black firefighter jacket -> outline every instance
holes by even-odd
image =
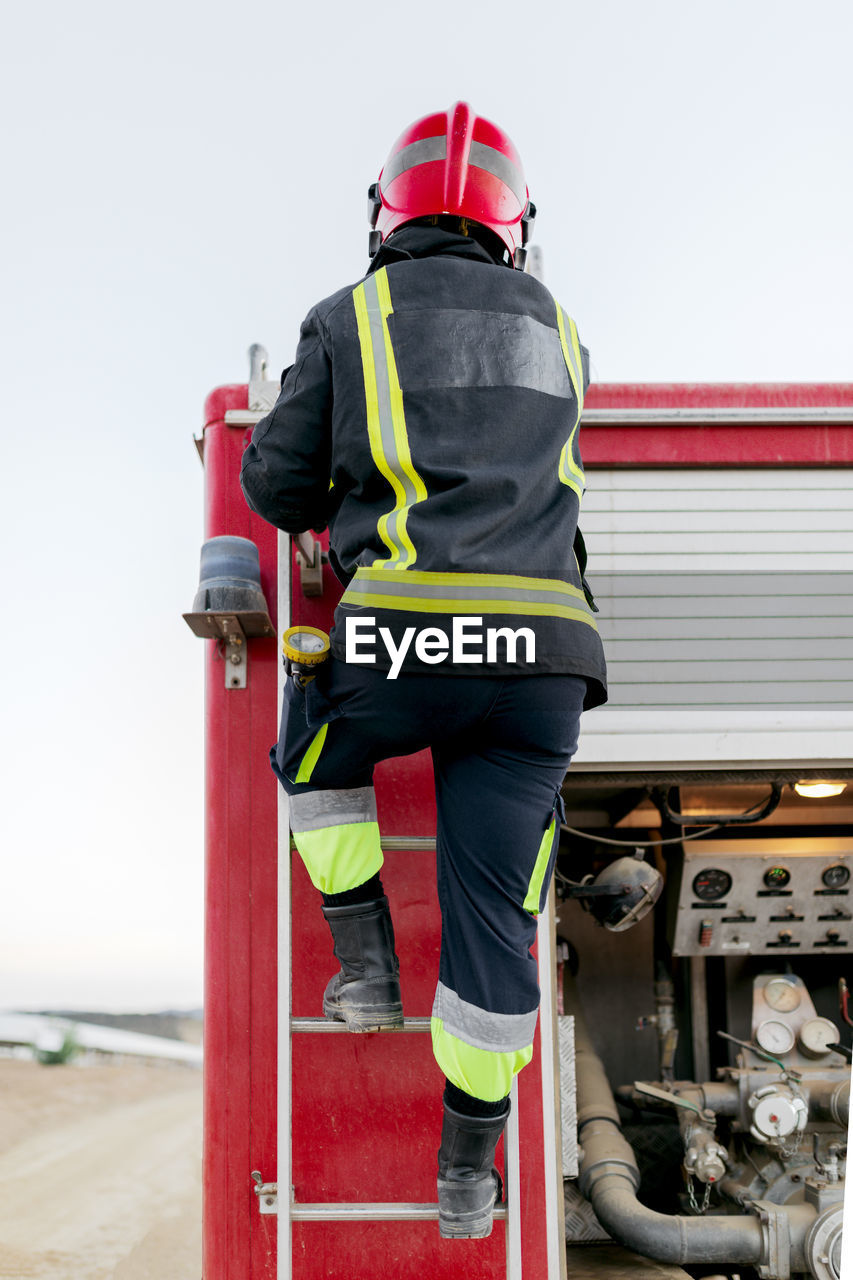
[[[371,619],[399,640],[407,629],[438,628],[449,639],[455,620],[464,619],[464,646],[445,655],[436,638],[419,651],[434,656],[427,666],[411,643],[402,669],[470,675],[568,673],[587,677],[587,707],[605,701],[605,664],[588,587],[582,578],[585,556],[577,525],[584,482],[578,435],[589,362],[572,321],[540,281],[498,264],[474,240],[437,228],[403,228],[380,251],[364,279],[313,307],[302,327],[295,363],[284,373],[277,405],[256,427],[244,455],[241,479],[248,505],[272,524],[291,533],[330,526],[330,560],[346,588],[336,613],[331,648],[344,658],[346,618]],[[496,634],[491,647],[476,642],[477,625]],[[378,643],[375,664],[389,666]]]

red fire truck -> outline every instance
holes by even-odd
[[[203,439],[207,539],[244,538],[258,549],[260,599],[202,597],[190,619],[206,643],[206,890],[204,1280],[450,1277],[725,1276],[839,1280],[850,1074],[846,991],[853,924],[853,385],[596,385],[586,398],[582,444],[588,487],[581,520],[610,672],[611,702],[585,717],[580,748],[563,787],[566,815],[550,909],[541,917],[537,947],[543,1000],[533,1062],[520,1076],[512,1120],[501,1146],[507,1196],[486,1241],[441,1241],[434,1202],[441,1085],[427,1033],[439,947],[431,766],[425,754],[387,762],[376,773],[380,823],[403,978],[405,1031],[353,1037],[318,1016],[335,962],[307,875],[291,851],[286,802],[268,765],[282,690],[281,634],[294,622],[329,629],[339,589],[316,538],[293,542],[248,511],[238,481],[242,450],[279,388],[264,377],[264,353],[253,347],[250,381],[216,389],[206,401]],[[663,890],[625,925],[607,912],[618,898],[625,858],[653,867]]]

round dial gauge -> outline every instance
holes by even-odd
[[[799,1031],[798,1040],[801,1051],[808,1057],[821,1057],[831,1052],[828,1045],[839,1042],[839,1030],[828,1018],[816,1017],[803,1024]]]
[[[732,886],[732,877],[725,871],[715,868],[707,868],[697,873],[693,880],[692,885],[694,895],[702,901],[714,901],[725,897],[729,892]]]
[[[821,877],[823,884],[829,888],[838,888],[847,884],[850,878],[850,871],[848,867],[842,864],[838,864],[829,867],[824,870]]]
[[[327,657],[330,646],[329,636],[317,628],[306,626],[292,626],[285,631],[283,637],[283,654],[292,661],[310,666],[320,663]]]
[[[770,867],[764,874],[763,879],[765,885],[769,888],[773,889],[784,888],[790,882],[791,874],[787,868],[779,866]]]
[[[781,977],[772,979],[765,984],[763,991],[764,999],[770,1007],[781,1012],[790,1012],[798,1008],[801,1001],[802,995],[800,988],[788,978]]]
[[[762,1022],[756,1030],[755,1037],[756,1043],[767,1052],[778,1056],[787,1053],[794,1047],[795,1041],[794,1031],[784,1022],[773,1019],[769,1019]]]

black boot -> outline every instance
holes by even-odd
[[[395,941],[387,896],[377,900],[342,906],[322,906],[323,913],[330,926],[334,941],[334,953],[342,966],[340,972],[329,982],[324,995],[323,1010],[325,1018],[345,1022],[349,1031],[363,1032],[403,1028],[403,1018],[399,978],[399,963],[394,949]]]
[[[441,1145],[438,1155],[438,1185],[439,1229],[442,1237],[448,1239],[482,1238],[491,1234],[493,1209],[496,1199],[501,1199],[502,1187],[500,1175],[493,1165],[495,1149],[509,1114],[509,1100],[504,1114],[496,1117],[479,1117],[463,1115],[451,1109],[445,1100]]]

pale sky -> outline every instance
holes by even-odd
[[[143,7],[88,0],[73,4],[18,5],[5,21],[0,82],[4,110],[2,238],[3,562],[9,600],[3,706],[2,833],[5,873],[0,906],[0,1007],[184,1008],[201,1002],[203,803],[202,646],[180,619],[194,595],[202,535],[202,472],[192,442],[209,389],[246,378],[248,344],[266,344],[274,373],[291,361],[300,319],[315,301],[364,273],[367,246],[366,195],[396,137],[411,120],[463,98],[510,133],[525,164],[549,286],[576,319],[598,380],[853,380],[851,106],[849,62],[853,13],[847,0],[720,0],[712,6],[666,0],[510,5],[233,4],[154,0]]]

